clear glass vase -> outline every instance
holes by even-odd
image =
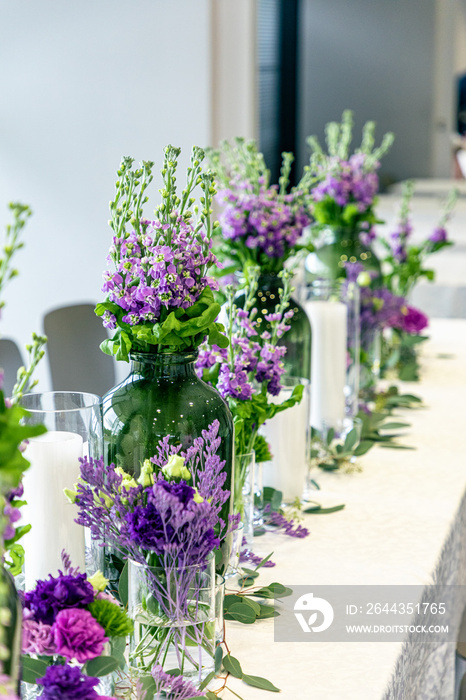
[[[224,464],[226,475],[224,487],[233,493],[233,453],[234,443],[233,420],[227,404],[216,390],[199,379],[195,371],[196,351],[175,354],[153,353],[132,353],[130,373],[126,379],[106,394],[103,399],[104,451],[106,464],[113,463],[137,477],[144,460],[155,455],[159,441],[166,436],[170,436],[170,444],[181,445],[183,450],[189,448],[215,420],[219,420],[219,435],[221,443],[218,453]],[[232,536],[228,536],[222,548],[222,557],[218,561],[218,573],[223,574],[229,561]],[[220,517],[227,523],[229,514],[233,512],[233,497],[223,505]]]
[[[128,580],[128,611],[134,622],[134,632],[130,640],[129,666],[141,677],[149,676],[154,666],[161,666],[164,672],[171,671],[198,685],[214,668],[214,655],[219,632],[217,622],[216,607],[222,592],[215,574],[213,557],[204,565],[180,567],[173,565],[152,567],[133,561],[129,561]]]
[[[306,257],[305,266],[305,276],[308,284],[317,279],[323,279],[334,281],[345,276],[345,266],[347,262],[363,264],[365,269],[380,274],[380,262],[372,250],[361,242],[360,235],[363,231],[358,227],[329,226],[314,226],[313,243],[316,249]]]

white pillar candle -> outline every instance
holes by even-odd
[[[347,308],[344,303],[337,301],[307,301],[306,310],[310,318],[312,334],[311,373],[311,425],[318,430],[322,430],[325,424],[330,427],[334,427],[345,418],[345,395],[347,356]]]
[[[25,452],[25,456],[31,464],[24,477],[24,497],[27,502],[23,509],[22,518],[24,523],[29,523],[33,526],[22,541],[25,551],[25,582],[26,590],[33,588],[37,580],[46,578],[50,573],[55,575],[62,566],[61,553],[63,549],[69,554],[72,564],[84,572],[85,561],[84,538],[84,528],[74,522],[78,514],[78,507],[69,503],[63,492],[63,488],[72,488],[80,474],[79,458],[83,456],[83,441],[80,435],[65,431],[52,431],[30,440]]]
[[[308,447],[309,415],[309,399],[308,386],[305,386],[301,403],[296,405],[281,412],[262,426],[260,431],[269,443],[273,457],[271,461],[264,463],[262,479],[264,486],[269,486],[282,492],[284,501],[289,503],[302,496],[305,486],[308,467],[307,453]],[[290,396],[291,390],[284,389],[276,399],[276,403],[281,403]]]

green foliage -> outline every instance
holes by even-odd
[[[242,680],[248,685],[270,691],[271,692],[280,692],[280,689],[273,685],[271,682],[264,678],[247,674],[243,672],[240,662],[229,653],[223,658],[223,666],[226,672],[237,678]]]
[[[120,608],[118,604],[113,603],[109,600],[103,599],[95,599],[87,608],[92,615],[103,628],[108,637],[123,637],[132,633],[133,629],[133,622],[126,612]]]

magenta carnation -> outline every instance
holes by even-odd
[[[82,609],[67,609],[58,613],[52,628],[53,635],[57,653],[65,657],[68,661],[75,658],[81,664],[102,654],[105,643],[108,639],[103,628],[94,618],[89,611]]]
[[[428,317],[423,313],[419,310],[413,307],[407,306],[407,313],[402,316],[402,329],[406,332],[410,334],[414,334],[419,333],[428,325]]]

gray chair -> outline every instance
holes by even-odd
[[[15,341],[7,338],[0,338],[0,368],[4,371],[3,385],[3,389],[5,397],[10,397],[14,386],[16,382],[17,372],[20,367],[24,365],[21,353]]]
[[[58,391],[80,391],[93,393],[102,396],[115,384],[115,361],[100,350],[100,343],[108,337],[106,330],[94,312],[95,304],[87,303],[56,308],[44,315],[44,331],[47,338],[47,353],[53,390]]]

